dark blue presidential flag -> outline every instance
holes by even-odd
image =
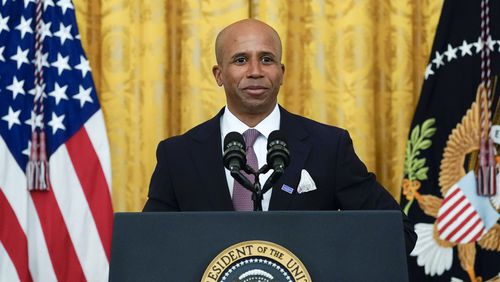
[[[500,206],[500,179],[498,163],[500,159],[500,111],[498,79],[500,72],[500,1],[445,0],[443,6],[423,84],[420,99],[412,122],[406,149],[401,206],[414,222],[418,238],[415,248],[409,258],[410,281],[492,281],[500,278],[500,226],[498,221]]]
[[[90,66],[82,48],[76,22],[74,6],[70,0],[0,0],[0,281],[106,281],[108,276],[112,221],[110,159],[104,120],[92,78]]]

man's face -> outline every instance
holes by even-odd
[[[265,117],[273,110],[277,102],[277,95],[283,80],[284,67],[281,63],[280,45],[277,37],[268,27],[257,25],[249,25],[251,26],[234,27],[226,32],[221,41],[220,47],[221,55],[219,63],[213,70],[218,85],[224,87],[228,106],[232,113],[238,116],[249,115]]]

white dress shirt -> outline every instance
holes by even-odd
[[[267,148],[267,142],[269,134],[273,131],[279,129],[280,121],[280,112],[277,103],[274,110],[263,120],[253,128],[260,132],[259,136],[256,140],[253,147],[258,160],[258,166],[259,168],[266,164]],[[243,134],[249,127],[232,114],[226,106],[224,113],[220,119],[222,151],[224,151],[224,137],[229,133],[235,131],[241,134]],[[272,189],[271,189],[263,195],[262,208],[265,212],[269,209],[269,205],[272,192]],[[232,198],[233,193],[234,179],[231,175],[229,170],[225,168],[226,177],[231,197]],[[259,178],[260,184],[263,186],[266,181],[273,171],[271,170],[265,174],[261,174]],[[253,184],[253,176],[250,180]]]

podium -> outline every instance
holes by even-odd
[[[397,211],[273,211],[269,212],[187,212],[165,213],[115,213],[110,265],[110,281],[198,281],[208,282],[215,281],[326,281],[408,281],[408,275],[401,213]],[[262,275],[262,280],[250,280],[251,275]],[[263,266],[262,271],[257,268]]]

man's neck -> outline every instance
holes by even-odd
[[[259,122],[255,122],[249,125],[241,120],[236,116],[227,108],[226,108],[224,113],[221,117],[220,121],[221,135],[222,140],[229,133],[233,131],[240,132],[238,133],[243,134],[249,127],[257,129],[266,139],[271,132],[279,129],[280,125],[280,114],[279,107],[276,105],[273,111],[269,115]]]
[[[233,115],[250,128],[254,128],[255,127],[272,113],[274,109],[274,107],[265,112],[266,113],[250,114],[246,114],[236,113],[229,109]]]
[[[246,115],[240,116],[238,116],[236,117],[250,128],[253,128],[258,125],[261,121],[265,119],[269,113],[267,115],[263,116],[264,115],[254,116],[244,116]]]

